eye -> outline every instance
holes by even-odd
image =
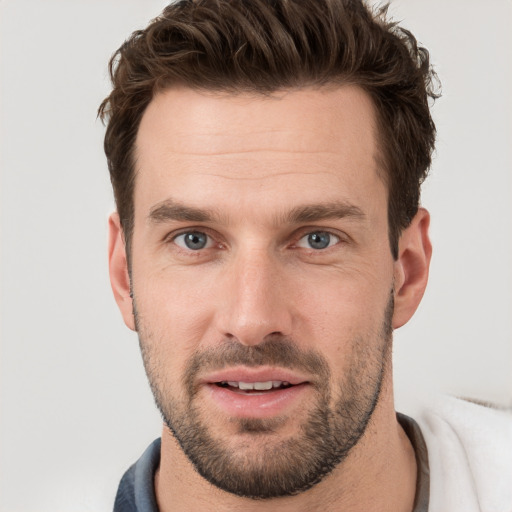
[[[340,238],[339,237],[331,233],[324,231],[316,231],[308,234],[304,236],[298,241],[297,246],[300,247],[310,249],[320,250],[328,248],[340,242]]]
[[[210,247],[213,243],[210,237],[206,234],[202,232],[196,231],[192,231],[190,232],[186,232],[176,236],[173,240],[178,246],[184,249],[196,251]]]

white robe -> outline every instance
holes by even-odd
[[[422,431],[428,451],[430,474],[430,497],[429,512],[512,512],[512,411],[498,410],[450,397],[445,397],[426,409],[423,414],[415,418]]]

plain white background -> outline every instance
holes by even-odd
[[[133,29],[141,28],[165,6],[161,0],[74,0],[0,0],[1,243],[0,450],[0,512],[110,511],[120,476],[160,431],[160,422],[144,375],[136,336],[125,328],[109,290],[106,254],[106,221],[113,204],[102,146],[103,129],[95,111],[108,90],[106,67],[110,55]],[[445,91],[433,110],[438,129],[438,145],[431,175],[424,189],[423,204],[431,210],[434,251],[429,288],[415,318],[395,335],[395,378],[398,409],[415,413],[426,395],[441,392],[473,397],[511,406],[512,394],[512,103],[510,93],[512,78],[511,0],[478,1],[472,0],[394,0],[391,11],[429,49]]]

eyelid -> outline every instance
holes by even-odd
[[[221,248],[225,246],[220,235],[215,231],[204,226],[188,226],[186,227],[177,229],[169,233],[163,237],[162,242],[164,244],[173,244],[178,251],[182,251],[191,254],[200,254],[204,251],[211,249],[217,246]],[[176,243],[176,239],[180,236],[186,235],[188,233],[203,233],[208,238],[207,245],[201,249],[190,249],[184,245],[182,246]]]
[[[187,230],[180,233],[175,234],[170,240],[182,250],[186,251],[197,252],[211,248],[215,242],[213,238],[209,234],[204,231],[196,230]],[[204,234],[207,238],[206,244],[204,247],[195,250],[187,247],[185,243],[182,245],[176,242],[178,238],[191,233],[195,233]]]
[[[328,230],[324,229],[315,229],[302,234],[295,244],[295,246],[301,248],[317,252],[321,252],[326,251],[339,244],[342,240],[341,236]],[[299,245],[301,241],[305,239],[315,233],[323,233],[328,234],[330,238],[328,247],[317,249],[313,247],[307,247],[307,240],[304,245],[305,246]]]
[[[174,243],[180,249],[191,252],[199,252],[206,249],[211,248],[213,244],[224,247],[226,245],[221,236],[216,232],[204,226],[189,226],[191,227],[180,228],[165,235],[161,241],[165,244]],[[351,236],[332,228],[321,227],[317,226],[306,226],[298,229],[292,236],[292,242],[291,247],[300,248],[297,244],[303,238],[313,233],[327,233],[332,237],[338,239],[336,243],[324,249],[325,251],[341,243],[351,241]],[[176,244],[175,240],[180,236],[196,232],[205,234],[209,239],[206,247],[195,251]],[[322,250],[310,248],[312,251],[319,252]]]
[[[332,237],[336,237],[339,241],[336,243],[344,242],[348,242],[352,239],[348,234],[333,228],[328,227],[312,226],[305,226],[298,229],[292,237],[294,241],[292,245],[297,245],[298,241],[311,234],[316,233],[327,233]]]
[[[186,226],[188,227],[178,228],[166,233],[162,238],[162,242],[172,242],[176,238],[181,235],[188,233],[192,233],[197,232],[205,234],[211,238],[215,238],[211,233],[210,229],[203,226]]]

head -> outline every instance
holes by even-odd
[[[111,217],[110,269],[114,293],[128,326],[138,332],[147,374],[163,420],[196,470],[219,488],[244,497],[263,498],[297,494],[308,489],[346,462],[365,438],[372,438],[384,422],[383,404],[391,395],[391,332],[411,317],[425,289],[429,263],[428,213],[418,208],[420,186],[429,166],[435,131],[427,108],[429,68],[426,50],[418,49],[412,35],[372,15],[358,2],[245,2],[209,1],[172,3],[145,31],[135,33],[112,60],[113,91],[100,110],[109,120],[105,144],[119,215]]]
[[[368,93],[375,107],[381,172],[388,189],[388,217],[390,247],[396,259],[400,233],[411,221],[418,209],[421,185],[428,172],[435,140],[435,127],[429,112],[428,99],[437,97],[432,85],[436,78],[429,64],[428,50],[418,46],[413,35],[385,18],[386,7],[373,14],[362,1],[343,0],[274,2],[259,0],[253,2],[233,1],[183,1],[172,2],[145,30],[135,32],[115,53],[109,64],[113,90],[100,106],[99,113],[103,120],[108,120],[105,148],[115,198],[129,254],[134,212],[133,195],[136,178],[135,142],[141,119],[148,105],[158,92],[176,86],[233,94],[247,93],[265,96],[280,90],[347,84],[357,85]]]

